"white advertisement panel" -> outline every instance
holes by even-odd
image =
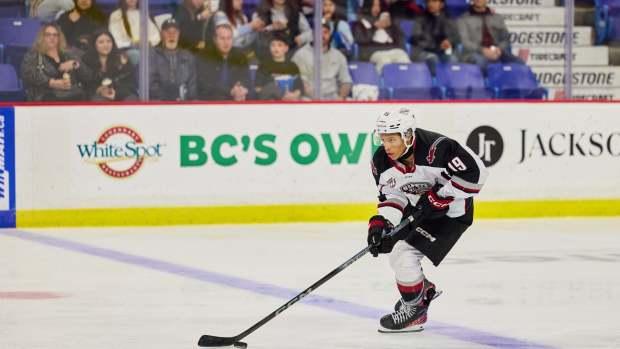
[[[371,133],[377,114],[395,105],[384,104],[250,104],[246,105],[175,105],[75,107],[17,107],[17,208],[23,209],[202,206],[293,203],[355,203],[374,202],[376,193],[369,166],[372,150]],[[409,106],[415,109],[420,127],[443,133],[469,145],[488,165],[491,173],[480,200],[605,198],[620,198],[620,187],[616,184],[620,171],[620,121],[618,104],[555,104],[529,103],[499,104],[478,103],[446,104],[422,103]]]
[[[609,101],[614,100],[620,100],[620,88],[573,88],[572,93],[572,99],[583,100],[605,100]],[[551,99],[565,99],[566,95],[563,88],[550,88],[548,97]]]
[[[519,46],[513,46],[513,54],[523,59],[526,64],[533,66],[563,66],[565,61],[564,47],[541,47]],[[609,66],[609,61],[608,46],[574,46],[572,54],[573,62],[573,66]]]
[[[503,7],[520,7],[518,8],[527,7],[555,7],[555,0],[488,0],[487,4],[492,8],[498,10]]]
[[[579,66],[572,69],[572,82],[574,87],[603,88],[616,88],[620,87],[620,67],[610,66],[603,67],[597,66],[587,67]],[[564,83],[564,68],[559,66],[557,67],[531,66],[536,77],[541,84],[546,87],[563,87]]]
[[[501,8],[495,8],[496,12],[504,17],[505,23],[508,27],[521,26],[564,26],[564,9],[560,7],[556,7],[542,8],[544,7],[524,8],[508,8],[505,7]]]
[[[566,34],[564,28],[560,26],[556,27],[530,27],[508,26],[510,44],[517,46],[563,46],[566,38]],[[586,26],[577,26],[573,28],[573,42],[575,46],[592,46],[593,42],[593,36],[592,27]]]

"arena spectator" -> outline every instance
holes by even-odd
[[[151,53],[150,76],[150,100],[181,101],[197,99],[197,75],[195,57],[188,51],[179,47],[179,43],[180,33],[179,26],[175,19],[169,19],[162,24],[161,37],[160,45],[154,48]]]
[[[96,30],[105,26],[107,21],[106,17],[98,8],[94,0],[74,0],[74,5],[73,9],[62,14],[57,22],[61,28],[69,46],[76,47],[82,49],[86,49],[90,46],[92,36]]]
[[[51,22],[55,21],[62,14],[74,8],[74,0],[33,0],[29,2],[29,16],[33,18],[37,18],[45,22]]]
[[[255,84],[255,90],[258,98],[265,100],[276,100],[280,99],[285,101],[298,100],[301,98],[304,89],[298,66],[286,57],[290,47],[286,34],[277,33],[272,36],[269,44],[271,57],[260,62],[256,75]]]
[[[259,36],[257,51],[259,60],[268,59],[270,55],[270,44],[272,34],[277,33],[279,37],[284,36],[292,50],[309,43],[312,39],[313,34],[310,26],[305,16],[300,12],[299,1],[293,0],[262,0],[257,9],[256,15],[266,24],[263,32]]]
[[[198,62],[198,81],[199,95],[200,99],[209,100],[226,100],[243,101],[247,99],[250,88],[249,77],[249,68],[247,60],[244,54],[237,48],[233,47],[233,29],[228,23],[224,23],[217,26],[215,30],[214,44],[201,52]]]
[[[212,12],[210,6],[205,6],[203,0],[183,0],[182,4],[178,8],[174,16],[175,19],[179,25],[179,29],[181,34],[179,42],[180,47],[193,52],[197,52],[206,47],[206,32],[207,26],[212,16]]]
[[[455,48],[459,41],[459,38],[455,23],[451,19],[447,17],[444,11],[444,0],[426,0],[426,9],[424,13],[416,19],[411,39],[413,58],[416,61],[426,62],[433,73],[438,62],[446,63],[454,63],[458,62],[457,53]]]
[[[397,21],[401,19],[412,19],[416,18],[424,12],[422,8],[417,4],[416,0],[387,0],[388,6],[388,10],[393,20]]]
[[[218,25],[224,23],[230,24],[233,30],[233,46],[243,51],[249,57],[254,56],[254,47],[258,33],[265,28],[265,23],[260,17],[255,16],[250,22],[243,11],[243,0],[222,0],[218,11],[216,12],[212,21],[214,29]]]
[[[493,12],[487,5],[487,0],[473,0],[468,12],[458,18],[457,25],[463,47],[462,60],[465,62],[478,64],[484,71],[488,63],[524,63],[519,58],[513,55],[510,51],[509,33],[502,16]]]
[[[87,94],[87,98],[94,101],[118,101],[137,100],[135,75],[133,66],[129,62],[125,54],[119,51],[112,36],[108,31],[104,29],[96,32],[93,36],[93,42],[83,57],[84,65],[88,66],[91,73],[85,84],[85,89]]]
[[[90,74],[87,68],[66,51],[66,40],[60,28],[57,24],[48,23],[43,25],[39,31],[32,48],[26,54],[22,62],[21,75],[29,101],[77,101],[85,99],[82,89],[82,83]]]
[[[139,48],[140,34],[140,16],[138,0],[119,0],[119,8],[112,12],[109,19],[109,30],[113,37],[119,49],[126,51],[129,61],[134,65],[138,64],[140,56]],[[151,46],[156,46],[160,40],[160,34],[158,28],[150,18],[148,24],[148,40]]]
[[[393,23],[390,15],[387,11],[387,4],[382,0],[364,0],[359,20],[353,23],[353,33],[355,42],[359,45],[359,59],[365,61],[369,61],[375,64],[378,72],[380,74],[384,65],[390,63],[411,63],[407,53],[404,49],[404,38],[400,28]]]
[[[337,11],[338,5],[332,0],[323,0],[323,23],[328,25],[331,33],[331,47],[342,51],[347,57],[351,52],[354,41],[350,26],[341,12]]]
[[[331,47],[331,41],[332,35],[329,25],[323,23],[322,34],[321,77],[320,86],[321,100],[345,100],[351,91],[352,81],[348,68],[346,57],[338,50]],[[304,82],[305,92],[308,97],[312,98],[314,95],[314,45],[308,44],[298,50],[294,55],[292,60],[299,68],[301,76]]]

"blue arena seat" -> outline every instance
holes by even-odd
[[[412,50],[412,45],[410,41],[413,35],[413,31],[415,24],[415,20],[404,19],[399,21],[399,25],[400,29],[402,32],[404,36],[406,44],[405,43],[405,48],[410,57],[411,56]]]
[[[408,43],[411,38],[413,33],[415,22],[414,20],[406,19],[402,19],[404,20],[400,20],[399,25],[400,28],[403,33],[405,38]]]
[[[27,18],[0,18],[0,44],[20,46],[31,46],[41,25],[41,21],[37,19]]]
[[[617,17],[620,13],[620,0],[595,0],[595,20],[596,42],[597,44],[601,44],[610,38],[611,24],[611,17]]]
[[[247,16],[249,21],[253,20],[252,19],[252,15],[256,12],[256,10],[260,1],[258,0],[244,0],[242,6],[244,14]]]
[[[37,19],[25,18],[0,18],[0,61],[3,63],[11,63],[19,72],[19,67],[24,54],[32,45],[41,26],[41,21]]]
[[[609,19],[607,29],[607,34],[606,36],[610,44],[616,44],[616,45],[620,43],[620,14],[615,14],[610,16],[609,15]]]
[[[491,99],[494,95],[487,87],[483,76],[479,66],[472,64],[438,64],[436,67],[436,82],[439,88],[441,88],[444,98],[453,99]]]
[[[468,10],[469,6],[469,0],[445,0],[445,10],[448,16],[455,18],[459,17],[462,14]]]
[[[349,70],[354,84],[364,84],[380,86],[380,82],[374,64],[366,62],[353,62],[355,61],[349,63]]]
[[[354,85],[359,84],[371,85],[376,86],[379,90],[379,99],[387,99],[387,91],[382,88],[378,74],[377,74],[375,65],[369,62],[365,62],[351,61],[348,65],[350,74]]]
[[[25,10],[24,1],[14,0],[0,0],[0,18],[11,18],[22,17],[26,14]]]
[[[386,64],[383,68],[382,74],[383,86],[388,89],[389,93],[390,99],[420,99],[424,100],[440,98],[439,89],[434,85],[432,76],[428,66],[424,63],[414,63],[402,64],[395,63],[391,64]]]
[[[24,98],[23,90],[18,78],[16,71],[12,65],[6,64],[0,64],[0,101],[22,101]]]
[[[547,97],[547,90],[541,87],[532,71],[527,65],[521,64],[490,64],[487,68],[487,74],[488,84],[495,92],[495,97],[505,99],[542,99]]]

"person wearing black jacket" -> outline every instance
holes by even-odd
[[[66,38],[68,45],[72,47],[76,47],[82,49],[88,49],[92,36],[96,30],[105,27],[107,20],[106,16],[101,12],[93,0],[74,0],[74,8],[62,14],[59,18],[57,22],[61,28]]]
[[[219,24],[215,29],[214,44],[209,46],[200,53],[197,65],[198,67],[198,89],[199,99],[206,100],[226,100],[243,101],[247,99],[250,87],[249,78],[249,67],[246,56],[237,48],[233,48],[233,29],[228,23]]]
[[[426,0],[427,6],[425,12],[417,18],[414,26],[411,41],[413,48],[412,60],[426,62],[433,72],[436,64],[440,62],[447,63],[457,63],[458,61],[455,50],[455,46],[459,43],[459,38],[455,23],[451,19],[447,17],[444,11],[444,0]]]
[[[269,42],[271,57],[260,62],[256,73],[255,86],[255,90],[258,98],[264,100],[278,100],[291,101],[300,100],[305,91],[302,80],[299,68],[288,56],[290,44],[286,36],[281,34],[275,33],[272,37]]]
[[[160,45],[151,50],[150,61],[150,77],[149,81],[150,95],[150,100],[179,101],[183,101],[196,99],[197,95],[197,86],[196,61],[195,56],[188,51],[178,46],[180,34],[179,26],[175,19],[172,18],[167,20],[162,24]]]
[[[92,72],[91,76],[85,83],[85,90],[90,99],[94,101],[116,101],[137,100],[136,85],[133,66],[128,61],[127,57],[119,51],[113,38],[109,31],[104,29],[96,32],[93,37],[93,41],[90,47],[83,57],[84,64],[89,67]]]
[[[386,3],[382,0],[365,0],[358,21],[354,22],[352,28],[354,40],[359,46],[359,60],[365,61],[369,61],[375,64],[378,72],[380,74],[384,65],[390,63],[411,63],[408,55],[404,49],[405,44],[403,35],[399,27],[392,22]]]
[[[184,0],[175,13],[174,18],[179,25],[179,29],[181,33],[179,44],[180,47],[193,52],[197,52],[200,50],[204,49],[207,43],[206,34],[207,28],[212,16],[211,8],[205,7],[202,0]]]

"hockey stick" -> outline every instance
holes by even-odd
[[[198,345],[202,347],[211,347],[234,346],[240,348],[246,348],[247,344],[239,341],[247,336],[277,316],[309,294],[323,284],[345,269],[369,252],[369,245],[355,255],[310,286],[261,320],[243,332],[233,337],[222,337],[207,335],[202,335],[199,340]],[[407,217],[387,235],[383,237],[384,239],[388,237],[393,237],[410,224],[414,222],[417,224],[422,212],[417,210],[414,214]]]

